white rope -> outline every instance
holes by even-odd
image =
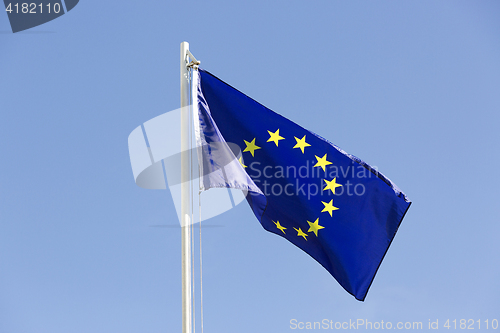
[[[202,228],[201,221],[202,223],[201,212],[201,192],[199,192],[199,249],[200,255],[199,253],[200,259],[199,257],[200,269],[200,313],[201,319],[200,317],[201,327],[201,333],[203,333],[203,284],[202,263]]]
[[[202,257],[202,226],[201,203],[201,192],[199,189],[198,193],[199,199],[198,197],[199,205],[199,264],[200,286],[200,321],[201,333],[205,332],[204,331],[203,308],[203,280]],[[190,54],[194,61],[195,62],[192,71],[193,75],[197,75],[196,71],[200,62],[197,60]],[[202,168],[200,161],[199,163],[199,184],[198,188],[200,189],[203,176],[201,168]],[[197,96],[192,96],[192,103],[197,103]],[[198,116],[193,114],[192,117]]]
[[[192,284],[191,282],[192,288],[192,309],[193,329],[193,333],[195,333],[196,327],[195,322],[196,324],[196,320],[195,309],[196,309],[195,302],[195,282],[194,261],[195,261],[194,254],[194,241],[193,224],[192,222],[190,226],[191,232],[191,261],[192,271],[191,269],[192,275]],[[194,208],[193,211],[194,213]]]
[[[196,328],[195,301],[195,273],[194,269],[195,265],[194,242],[194,230],[193,226],[194,212],[194,194],[192,190],[193,171],[192,152],[193,145],[192,140],[192,132],[193,116],[192,112],[189,112],[189,168],[190,178],[189,183],[190,187],[189,192],[190,192],[191,210],[191,222],[189,227],[191,236],[191,256],[190,260],[191,264],[191,281],[192,313],[192,323],[193,333],[195,333]],[[190,89],[190,102],[191,106],[193,102],[192,89]],[[192,84],[192,75],[194,75],[192,68],[191,71],[190,84]]]

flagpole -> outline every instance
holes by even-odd
[[[190,188],[189,175],[189,114],[188,110],[189,102],[189,74],[186,60],[189,50],[189,42],[182,42],[180,46],[180,71],[181,109],[181,206],[181,245],[182,249],[181,253],[182,271],[182,333],[192,333],[192,297],[191,292],[192,288],[191,283],[191,236],[189,208],[189,203],[190,199],[189,192]]]

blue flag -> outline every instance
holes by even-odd
[[[358,300],[363,300],[411,202],[391,181],[372,167],[324,139],[265,107],[206,71],[200,69],[194,81],[197,85],[199,121],[196,126],[203,176],[202,189],[221,187],[237,188],[247,191],[246,198],[264,229],[285,238],[300,248],[321,264],[344,288]]]

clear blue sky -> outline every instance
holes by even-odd
[[[359,319],[397,322],[439,320],[440,328],[447,319],[500,320],[500,213],[498,209],[500,124],[500,2],[492,1],[269,1],[146,2],[82,0],[72,11],[55,20],[22,33],[11,34],[6,13],[0,13],[0,114],[2,123],[0,189],[0,333],[133,332],[181,332],[180,228],[153,226],[177,224],[175,211],[169,191],[144,190],[135,185],[128,156],[127,136],[139,124],[179,106],[179,44],[185,40],[206,69],[263,104],[375,166],[397,184],[413,202],[364,302],[355,301],[315,260],[285,240],[263,230],[246,203],[205,223],[218,226],[203,229],[205,332],[290,332],[290,319],[305,322],[325,319],[342,322]]]

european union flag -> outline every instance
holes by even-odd
[[[390,180],[369,165],[322,138],[265,107],[206,71],[200,69],[194,80],[197,85],[199,122],[195,125],[203,173],[202,189],[221,187],[237,188],[248,191],[247,199],[259,221],[265,229],[287,239],[307,253],[317,261],[350,293],[358,300],[363,300],[411,202]],[[230,149],[231,143],[237,145],[241,150]]]

